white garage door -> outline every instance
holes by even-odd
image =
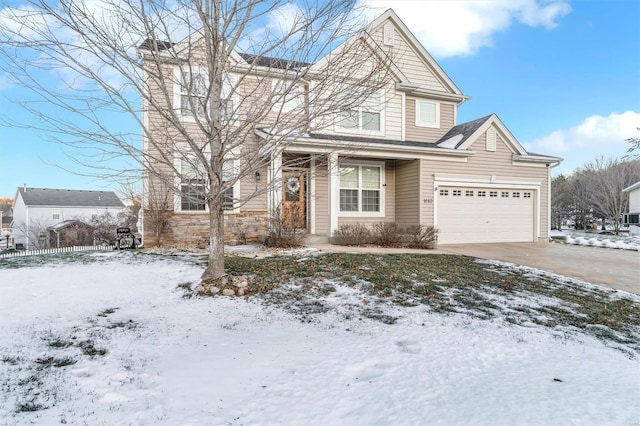
[[[534,240],[534,190],[524,190],[485,188],[449,187],[445,186],[438,189],[438,216],[437,227],[439,231],[438,244],[480,243],[501,242],[530,242]]]

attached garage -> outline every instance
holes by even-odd
[[[501,242],[530,242],[535,241],[536,231],[536,190],[516,188],[448,186],[440,186],[434,194],[437,200],[437,227],[439,231],[439,244],[483,243]]]

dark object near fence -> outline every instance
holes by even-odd
[[[115,249],[119,250],[124,249],[136,249],[136,238],[131,232],[130,228],[117,228],[116,233],[116,242]]]

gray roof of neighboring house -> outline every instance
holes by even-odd
[[[459,124],[453,127],[444,135],[436,142],[436,145],[449,139],[457,135],[463,135],[462,139],[457,143],[455,147],[456,149],[460,146],[494,114],[492,114],[487,116],[471,121],[465,123]]]
[[[50,206],[73,207],[124,207],[123,203],[114,192],[110,191],[69,190],[65,189],[37,188],[19,187],[18,190],[26,206]]]

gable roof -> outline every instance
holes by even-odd
[[[18,192],[21,196],[26,206],[49,206],[72,207],[124,207],[123,203],[113,191],[100,191],[78,190],[43,188],[35,188],[19,187]]]
[[[492,114],[484,117],[471,121],[454,126],[435,143],[441,147],[454,148],[456,149],[466,142],[476,131],[492,117]]]

